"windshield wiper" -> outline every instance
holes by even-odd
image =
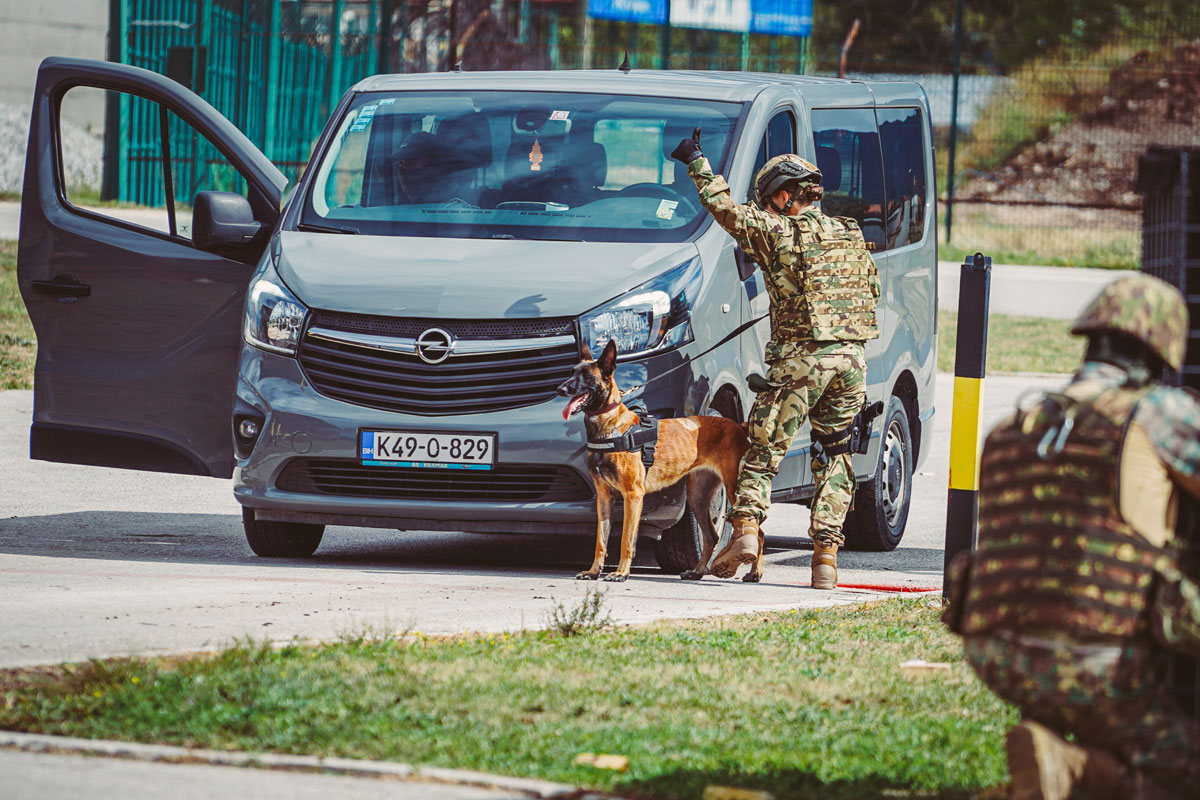
[[[305,222],[300,222],[297,226],[298,230],[327,233],[350,234],[358,234],[361,232],[356,228],[348,226],[329,226]]]

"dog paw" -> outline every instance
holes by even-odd
[[[599,573],[594,573],[586,571],[579,573],[575,576],[576,580],[597,580],[599,577]]]
[[[743,577],[743,582],[754,583],[760,582],[762,577],[761,574],[757,574],[750,572]]]
[[[628,575],[617,572],[615,572],[604,576],[604,581],[617,582],[623,582],[627,579]]]
[[[704,572],[693,570],[688,570],[680,574],[680,578],[683,580],[701,580],[705,574]]]

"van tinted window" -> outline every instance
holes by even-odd
[[[923,124],[920,108],[878,108],[876,112],[883,155],[887,203],[886,228],[887,248],[894,248],[920,242],[925,226],[926,194],[925,149],[923,138]]]
[[[618,95],[484,91],[363,93],[356,98],[338,124],[330,146],[314,163],[315,174],[302,219],[309,224],[335,224],[378,235],[648,242],[684,242],[707,220],[687,172],[669,156],[679,139],[702,126],[704,150],[716,172],[724,167],[743,105],[734,103]]]
[[[866,242],[874,249],[883,249],[885,242],[883,219],[883,176],[880,146],[874,111],[866,108],[813,109],[811,113],[817,164],[822,173],[825,195],[821,209],[829,215],[852,217],[860,223]]]

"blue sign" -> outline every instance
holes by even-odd
[[[667,0],[588,0],[588,15],[594,18],[628,22],[645,23],[661,25],[665,23],[667,18]]]
[[[751,0],[751,16],[750,32],[754,33],[793,36],[811,36],[813,20],[813,0]]]
[[[592,18],[662,25],[667,22],[669,6],[670,24],[677,27],[700,28],[790,36],[810,36],[812,31],[813,0],[588,0],[588,13]]]

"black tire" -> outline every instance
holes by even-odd
[[[255,554],[261,557],[280,557],[303,558],[311,556],[317,549],[323,536],[325,525],[266,521],[256,520],[252,509],[243,507],[242,512],[244,530],[249,546]]]
[[[892,396],[889,401],[883,420],[883,433],[876,469],[873,478],[860,484],[855,495],[854,506],[843,526],[844,548],[848,550],[875,552],[893,551],[898,545],[904,533],[911,502],[913,461],[911,433],[908,416],[904,405],[899,398]]]
[[[678,522],[663,531],[661,538],[653,542],[653,549],[656,562],[665,573],[677,575],[695,567],[703,551],[703,533],[694,515],[685,502],[684,513]],[[714,499],[712,512],[719,534],[728,536],[726,529],[729,525],[723,520],[729,502],[722,487]],[[707,414],[738,420],[736,406],[727,395],[720,394],[714,400]]]
[[[676,575],[693,568],[699,560],[702,550],[702,533],[699,525],[690,508],[685,507],[683,515],[675,524],[663,530],[661,537],[653,542],[653,551],[657,564],[666,573]]]

